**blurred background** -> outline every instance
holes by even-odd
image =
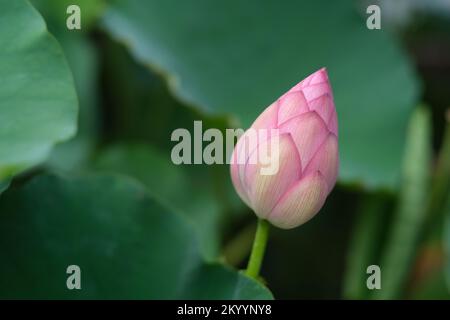
[[[450,207],[449,186],[450,146],[450,2],[445,0],[363,1],[218,1],[196,0],[185,1],[103,0],[32,0],[62,48],[74,77],[79,103],[78,131],[75,137],[56,146],[43,164],[15,178],[10,188],[19,188],[33,177],[48,172],[58,172],[69,176],[104,173],[119,173],[139,181],[151,195],[192,222],[204,261],[216,261],[240,269],[245,268],[253,239],[256,220],[254,215],[238,198],[231,184],[228,165],[173,165],[169,154],[176,143],[169,139],[175,128],[193,129],[193,120],[202,120],[205,128],[247,128],[263,109],[292,86],[321,67],[327,67],[334,93],[339,123],[339,140],[341,164],[339,181],[320,213],[307,224],[289,231],[272,228],[261,275],[276,299],[396,299],[450,299]],[[68,30],[66,7],[75,3],[81,8],[82,30]],[[366,284],[369,265],[380,265],[382,290],[368,290]],[[368,30],[366,8],[375,3],[381,8],[381,29]]]

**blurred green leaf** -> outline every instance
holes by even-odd
[[[73,1],[65,1],[33,0],[32,2],[45,18],[49,31],[56,37],[62,48],[73,74],[79,102],[78,129],[76,136],[69,140],[57,146],[50,155],[46,165],[61,170],[70,170],[82,168],[87,162],[98,140],[98,117],[99,87],[98,83],[99,77],[99,59],[97,49],[88,37],[88,34],[67,29],[66,24],[63,20],[67,17],[65,9],[69,4],[80,4],[83,18],[99,16],[103,1],[92,0],[88,2],[83,0]]]
[[[106,88],[104,97],[105,111],[105,133],[107,141],[129,141],[134,142],[138,141],[152,144],[162,149],[170,150],[173,144],[170,139],[171,134],[174,129],[182,127],[192,128],[194,120],[200,119],[202,115],[187,108],[172,97],[162,79],[145,69],[137,63],[124,47],[104,36],[100,41],[103,69],[104,75],[102,79]]]
[[[411,67],[392,36],[383,30],[368,30],[364,20],[357,16],[352,1],[290,1],[281,3],[275,0],[253,1],[222,0],[158,1],[114,0],[106,12],[103,20],[106,28],[112,35],[127,45],[140,61],[165,75],[172,90],[180,99],[215,114],[231,114],[238,117],[245,128],[271,103],[288,89],[311,73],[324,66],[328,68],[334,91],[340,127],[341,180],[361,183],[369,187],[394,187],[398,183],[404,132],[411,107],[416,104],[417,82]]]
[[[183,213],[193,222],[201,242],[202,251],[208,259],[217,258],[221,238],[220,225],[221,212],[212,190],[210,178],[207,174],[199,175],[193,175],[184,167],[173,164],[168,154],[164,154],[156,149],[146,145],[134,145],[117,145],[104,149],[97,158],[95,166],[97,170],[122,173],[133,177],[145,184],[150,192],[157,199],[176,212]]]
[[[85,166],[89,159],[98,141],[98,114],[99,86],[97,85],[98,77],[98,55],[94,47],[83,34],[68,34],[66,30],[60,30],[53,33],[57,38],[63,49],[67,58],[70,67],[73,72],[76,88],[79,99],[78,131],[75,137],[70,140],[58,145],[50,155],[47,164],[53,168],[64,170],[76,169]]]
[[[0,78],[2,82],[0,90],[0,182],[44,160],[55,143],[69,138],[75,133],[76,127],[77,103],[74,85],[69,68],[57,43],[47,31],[44,21],[35,9],[26,1],[20,0],[14,1],[0,0],[0,49]]]
[[[80,178],[63,178],[51,175],[37,177],[20,189],[11,189],[3,194],[0,203],[0,298],[28,298],[109,299],[113,298],[136,299],[204,298],[213,299],[268,299],[272,296],[267,289],[243,275],[219,265],[205,264],[201,258],[191,224],[185,219],[160,205],[138,184],[127,178],[112,176],[95,176]],[[76,264],[81,268],[81,290],[67,290],[66,285],[66,267]]]
[[[4,181],[0,182],[0,193],[2,192],[8,188],[11,181],[9,180]]]
[[[218,221],[219,217],[215,212],[220,211],[221,231],[227,228],[234,219],[242,217],[242,213],[247,212],[243,203],[237,195],[231,183],[228,165],[186,165],[174,166],[171,162],[170,156],[172,147],[178,143],[171,141],[171,133],[178,128],[186,128],[193,135],[193,124],[195,120],[201,120],[204,130],[211,128],[217,128],[223,131],[228,125],[228,119],[224,117],[215,117],[207,116],[173,98],[163,80],[137,63],[124,47],[106,37],[101,39],[105,86],[109,88],[103,96],[106,106],[105,110],[106,141],[111,145],[129,146],[133,148],[146,149],[145,145],[150,145],[150,152],[156,152],[168,162],[167,166],[177,172],[181,172],[202,191],[203,195],[194,197],[204,199],[206,207],[193,210],[188,210],[187,214],[192,215],[195,220],[210,208],[212,211],[208,213],[208,217],[200,219],[200,223],[211,221]],[[140,174],[133,174],[136,178],[146,177],[156,173],[150,162],[139,164]],[[185,188],[169,186],[173,195],[178,194],[178,198],[188,199]],[[129,162],[124,153],[123,162],[120,166],[116,165],[110,169],[122,171],[117,168],[121,166],[130,167],[124,163]],[[210,239],[205,244],[210,248],[217,247],[217,242]],[[222,234],[215,232],[215,238],[221,238]],[[202,228],[202,234],[210,232]],[[218,253],[216,249],[208,251]]]
[[[71,5],[76,5],[80,8],[81,20],[81,30],[71,31],[68,32],[75,33],[82,31],[89,30],[101,15],[106,5],[106,0],[35,0],[31,0],[32,2],[39,10],[43,15],[51,19],[52,24],[56,25],[60,28],[66,28],[66,20],[71,15],[67,13],[67,8]]]
[[[382,288],[375,291],[373,297],[381,299],[392,299],[401,297],[402,291],[410,273],[414,260],[418,242],[425,218],[428,201],[428,194],[430,186],[431,150],[431,132],[430,113],[423,107],[419,107],[414,111],[409,124],[407,139],[405,148],[402,175],[402,183],[397,207],[381,261]]]

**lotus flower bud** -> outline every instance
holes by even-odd
[[[262,219],[266,219],[275,226],[286,229],[297,227],[312,218],[322,207],[326,198],[335,184],[338,172],[338,138],[337,117],[331,88],[325,67],[300,82],[267,108],[237,142],[231,160],[231,176],[234,187],[242,200]],[[266,152],[278,160],[277,170],[267,175],[263,170],[267,164],[261,160],[261,155]],[[258,135],[255,143],[249,143],[254,132],[265,132]],[[275,139],[277,143],[272,145]]]

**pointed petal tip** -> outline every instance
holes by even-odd
[[[327,69],[326,67],[322,67],[322,68],[318,70],[309,76],[308,78],[312,78],[311,79],[309,82],[310,85],[324,82],[328,82],[328,74]]]
[[[322,72],[326,74],[328,74],[327,71],[327,67],[323,67],[321,68],[317,71],[315,72]]]

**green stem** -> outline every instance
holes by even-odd
[[[266,246],[268,238],[269,230],[269,223],[265,220],[258,218],[257,228],[253,244],[252,250],[248,264],[247,270],[246,271],[246,275],[255,279],[258,280],[258,278]]]
[[[419,237],[422,230],[426,215],[429,186],[429,173],[431,158],[431,124],[429,110],[419,106],[413,113],[409,123],[403,158],[400,192],[391,227],[387,236],[385,248],[381,258],[382,282],[382,289],[373,291],[372,298],[387,300],[403,297],[405,287],[412,268],[419,241]]]

